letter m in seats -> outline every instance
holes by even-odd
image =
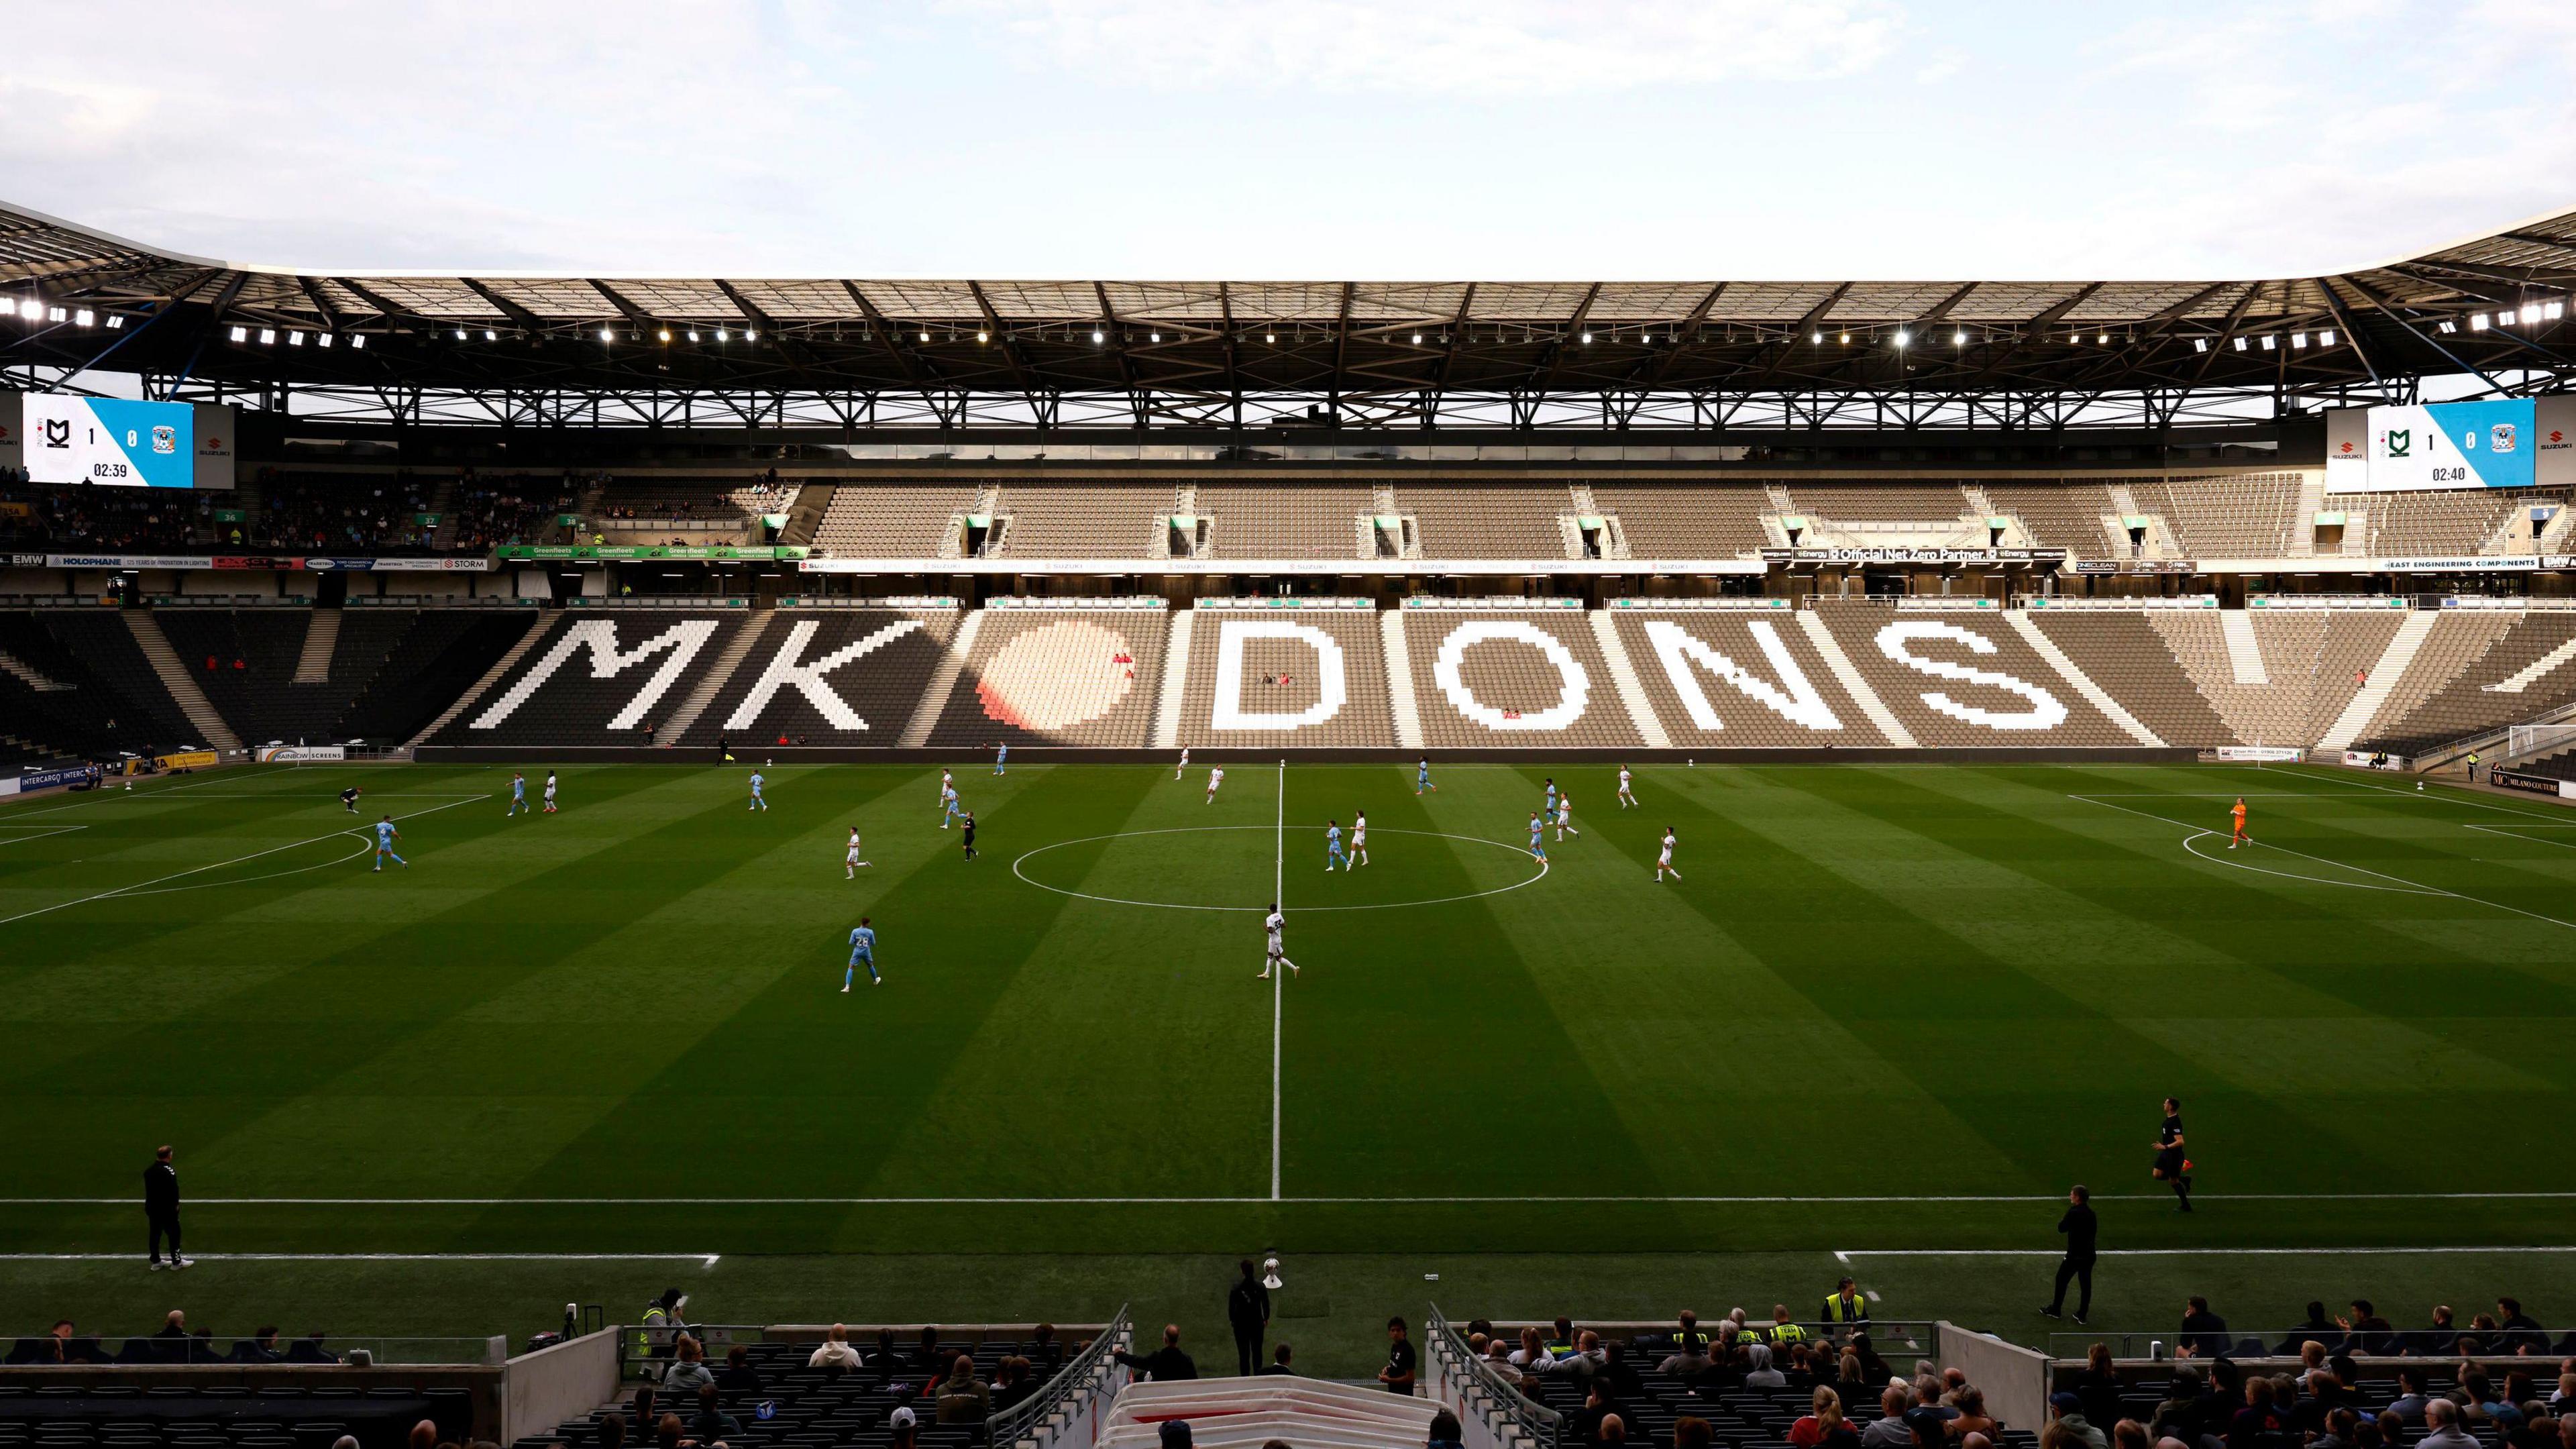
[[[619,648],[617,620],[589,617],[574,622],[548,649],[539,662],[468,726],[480,731],[498,727],[583,650],[590,651],[589,679],[608,680],[658,657],[662,660],[638,692],[605,724],[609,730],[634,729],[662,700],[717,631],[718,619],[681,619],[628,651]]]

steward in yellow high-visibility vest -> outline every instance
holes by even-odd
[[[1828,1324],[1855,1324],[1868,1322],[1869,1310],[1865,1299],[1857,1292],[1854,1279],[1847,1276],[1840,1281],[1835,1292],[1825,1298],[1821,1318]]]

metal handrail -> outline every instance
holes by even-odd
[[[1434,1305],[1430,1310],[1426,1331],[1436,1353],[1455,1360],[1462,1370],[1462,1397],[1472,1401],[1467,1407],[1485,1418],[1501,1413],[1538,1449],[1558,1449],[1563,1439],[1563,1415],[1523,1395],[1517,1386],[1506,1382],[1472,1350],[1450,1320]]]
[[[1038,1391],[1022,1401],[994,1413],[985,1420],[985,1444],[998,1447],[1016,1442],[1035,1426],[1065,1404],[1110,1362],[1110,1356],[1132,1342],[1132,1325],[1129,1306],[1123,1303],[1106,1327]]]

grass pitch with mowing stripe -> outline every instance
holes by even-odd
[[[956,765],[983,858],[939,826],[936,767],[770,768],[768,811],[752,811],[742,765],[565,768],[561,814],[506,818],[508,768],[442,766],[235,771],[1,808],[0,1073],[7,1151],[0,1252],[136,1253],[136,1177],[155,1143],[176,1142],[200,1269],[188,1295],[386,1331],[528,1331],[569,1297],[610,1299],[665,1268],[622,1262],[388,1264],[426,1324],[372,1298],[358,1269],[210,1261],[221,1253],[713,1253],[744,1298],[709,1316],[868,1316],[798,1285],[884,1295],[920,1316],[1073,1316],[1135,1294],[1150,1317],[1216,1306],[1226,1259],[1267,1249],[1352,1266],[1317,1328],[1370,1354],[1369,1321],[1437,1296],[1452,1311],[1597,1313],[1821,1298],[1843,1249],[2045,1248],[2067,1183],[2096,1188],[2109,1249],[2570,1244],[2576,1181],[2560,1127],[2575,1104],[2576,819],[2551,806],[2300,769],[2010,766],[1649,767],[1621,812],[1611,766],[1443,767],[1420,798],[1408,767],[1236,765],[1210,805],[1204,768]],[[2304,1299],[2459,1280],[2453,1299],[2518,1289],[2546,1322],[2576,1316],[2569,1254],[2485,1258],[2131,1259],[2104,1276],[2135,1327],[2165,1326],[2174,1295],[2214,1281]],[[1980,1313],[1995,1330],[2035,1338],[2044,1259],[1854,1259],[1864,1283],[1910,1284],[1905,1314]],[[0,1273],[0,1312],[19,1323],[127,1313],[134,1263],[18,1261]],[[2184,1097],[2202,1210],[2183,1218],[2145,1173],[2164,1094]],[[1431,1285],[1387,1302],[1417,1257],[1453,1282],[1550,1284],[1550,1303],[1473,1301]],[[1275,879],[1301,974],[1276,990],[1255,979]],[[873,916],[887,985],[839,993],[849,927]],[[1548,775],[1573,793],[1579,837],[1524,850]],[[1326,873],[1322,829],[1368,814],[1370,865]],[[1190,1254],[1219,1265],[1201,1306],[1152,1300]],[[363,827],[390,812],[412,866],[371,872]],[[2242,792],[2256,845],[2228,850],[2226,806]],[[1683,880],[1653,881],[1657,837],[1671,826]],[[873,865],[845,881],[842,843],[856,824]]]

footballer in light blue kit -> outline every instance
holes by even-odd
[[[1542,815],[1542,819],[1552,819],[1556,810],[1558,791],[1552,777],[1547,777],[1544,783],[1544,797]]]
[[[1429,764],[1426,756],[1418,760],[1416,794],[1418,796],[1428,791],[1436,792],[1437,786],[1431,782]]]
[[[1006,766],[1008,750],[1008,742],[1002,742],[997,748],[997,753],[992,773],[997,776],[1006,774]]]
[[[941,799],[943,813],[940,826],[943,830],[950,828],[950,822],[963,814],[960,798],[953,785],[943,785]]]
[[[407,869],[409,863],[395,852],[394,845],[400,833],[388,814],[374,826],[376,836],[374,872],[381,872],[384,859],[390,858]]]
[[[751,794],[750,803],[747,808],[753,810],[764,811],[768,809],[763,792],[765,782],[763,774],[754,771],[749,778]]]
[[[859,925],[849,933],[850,955],[842,992],[849,993],[857,968],[865,966],[870,975],[872,985],[882,985],[882,979],[873,961],[876,938],[868,917],[863,916]]]
[[[1335,862],[1339,862],[1346,873],[1351,865],[1344,850],[1342,829],[1335,820],[1329,822],[1326,836],[1328,857],[1326,867],[1327,872],[1332,871]]]
[[[523,774],[514,773],[511,783],[511,802],[505,813],[506,818],[522,813],[533,813],[526,799],[526,782]]]
[[[1530,852],[1535,859],[1542,861],[1546,860],[1543,841],[1544,824],[1541,816],[1533,812],[1528,823]]]

